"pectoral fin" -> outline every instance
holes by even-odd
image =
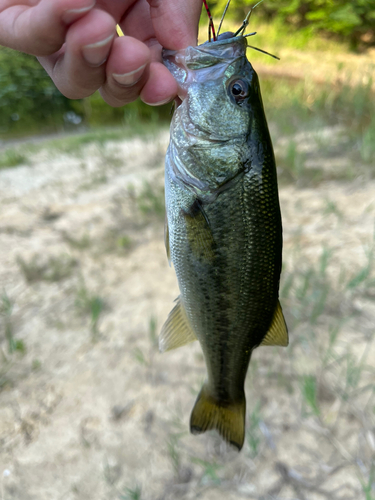
[[[287,346],[289,342],[288,335],[287,327],[285,321],[280,303],[278,300],[271,325],[265,337],[259,346]]]
[[[197,338],[190,325],[187,318],[186,313],[179,297],[176,299],[177,303],[170,313],[163,327],[159,336],[159,348],[160,352],[163,352],[174,349],[196,340]]]
[[[193,254],[197,259],[204,260],[211,262],[214,258],[215,254],[214,250],[215,246],[213,235],[208,222],[207,217],[201,204],[197,199],[195,201],[188,211],[183,211],[183,213],[186,223],[188,241]]]

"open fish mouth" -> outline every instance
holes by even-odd
[[[174,77],[178,84],[178,98],[182,101],[185,99],[189,86],[195,83],[206,82],[210,80],[216,80],[223,78],[229,66],[233,65],[246,56],[247,40],[243,37],[231,37],[213,42],[207,42],[195,47],[191,46],[179,51],[168,50],[164,49],[162,55],[164,64]],[[178,105],[182,104],[177,100]]]

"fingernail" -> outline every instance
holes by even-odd
[[[102,41],[84,46],[82,50],[83,56],[89,65],[94,66],[92,67],[97,67],[103,64],[106,60],[108,56],[110,49],[114,37],[114,33]]]
[[[135,84],[139,81],[143,74],[146,64],[131,72],[123,74],[112,74],[113,77],[116,82],[125,87],[134,85]]]
[[[154,103],[151,103],[144,101],[145,103],[146,104],[150,106],[158,106],[169,103],[170,102],[174,99],[171,98],[167,98],[169,99],[165,99],[165,100]]]
[[[88,6],[77,9],[70,9],[64,12],[62,16],[62,21],[67,24],[70,24],[81,17],[86,13],[90,11],[95,5],[95,0]]]

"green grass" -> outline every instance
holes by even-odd
[[[248,424],[246,430],[246,437],[249,447],[251,459],[255,459],[259,455],[260,451],[264,438],[260,430],[261,416],[261,404],[262,403],[258,402],[253,405],[248,417]]]
[[[259,47],[277,54],[280,47],[306,51],[317,52],[321,51],[338,54],[349,50],[349,43],[342,42],[316,35],[317,34],[307,30],[296,30],[277,21],[266,23],[258,16],[255,10],[251,16],[250,23],[245,33],[256,31],[257,34],[249,40],[249,44]],[[223,31],[234,31],[238,29],[241,24],[240,18],[234,21],[229,8],[223,27]],[[201,17],[200,34],[199,38],[202,43],[207,40],[207,15],[205,14]],[[219,11],[213,11],[215,16],[215,23],[217,27],[223,10],[221,5]],[[251,51],[249,57],[264,60],[267,56]],[[273,59],[269,58],[268,62],[272,64]]]
[[[56,154],[60,153],[75,154],[81,152],[84,147],[95,143],[99,148],[103,148],[107,142],[118,142],[138,136],[153,136],[160,132],[160,124],[150,123],[145,123],[138,121],[130,125],[125,125],[118,127],[108,128],[103,128],[99,127],[85,132],[76,133],[71,135],[69,134],[55,139],[48,139],[38,144],[31,146],[32,151],[38,151],[42,149],[47,149]],[[167,128],[167,123],[164,128]]]
[[[140,365],[149,366],[150,362],[149,361],[146,357],[143,351],[138,347],[136,347],[133,352],[134,357]]]
[[[63,238],[72,248],[80,250],[84,250],[89,248],[91,246],[92,242],[90,237],[88,234],[84,234],[81,236],[77,238],[67,233],[63,233]]]
[[[156,186],[146,182],[143,187],[140,193],[138,194],[136,199],[139,210],[146,218],[155,217],[160,220],[164,220],[165,216],[165,211],[164,190],[162,187]]]
[[[106,143],[111,142],[119,142],[139,136],[151,138],[159,134],[161,129],[167,130],[169,125],[167,121],[157,122],[158,121],[146,122],[138,119],[128,124],[124,124],[111,127],[93,127],[85,131],[77,131],[73,133],[64,133],[57,137],[47,135],[41,140],[34,142],[32,137],[30,141],[26,137],[22,143],[17,148],[11,147],[0,150],[0,169],[5,168],[14,167],[23,164],[28,164],[30,160],[33,156],[41,151],[46,151],[55,156],[63,153],[77,156],[81,155],[85,148],[93,144],[98,147],[98,157],[102,162],[104,161],[107,167],[115,168],[122,164],[122,160],[115,155],[108,153],[105,149]],[[36,125],[35,135],[38,130]]]
[[[128,234],[125,234],[124,230],[120,227],[115,227],[108,230],[102,240],[102,244],[99,246],[98,253],[104,252],[109,253],[117,253],[118,255],[127,256],[134,246],[135,242]]]
[[[132,246],[132,239],[127,235],[122,235],[117,238],[116,241],[117,248],[121,251],[128,251]]]
[[[309,414],[309,409],[315,415],[319,415],[320,411],[318,406],[317,395],[317,383],[315,375],[303,375],[300,382],[302,395],[304,404],[303,415],[305,416]]]
[[[142,496],[142,489],[140,485],[137,485],[133,487],[129,487],[125,488],[122,494],[120,494],[119,499],[122,500],[141,500]]]
[[[330,83],[324,84],[317,84],[309,80],[292,82],[282,78],[264,77],[261,79],[262,93],[268,118],[277,122],[285,131],[293,133],[299,131],[303,124],[319,127],[322,123],[347,125],[356,131],[366,131],[372,124],[372,118],[375,107],[373,96],[371,79],[365,84],[338,84],[334,86]],[[284,120],[287,115],[289,120]]]
[[[217,463],[214,461],[210,461],[206,460],[196,457],[192,457],[191,462],[198,465],[202,471],[201,475],[200,480],[201,485],[220,485],[222,481],[220,477],[219,472],[223,467],[222,465]]]
[[[14,167],[22,165],[28,164],[28,156],[18,150],[13,148],[9,148],[2,151],[0,149],[0,170],[2,169]]]
[[[158,333],[157,322],[156,317],[152,315],[150,318],[149,323],[149,335],[150,341],[152,346],[158,349]]]
[[[66,254],[62,254],[60,255],[51,257],[44,261],[40,256],[35,256],[28,260],[26,260],[20,256],[17,257],[17,262],[23,275],[28,283],[32,283],[40,281],[59,282],[71,276],[78,263],[74,258]]]
[[[13,309],[14,304],[7,294],[5,290],[4,290],[0,298],[0,315],[3,319],[4,333],[8,345],[8,349],[9,355],[17,351],[23,354],[26,350],[25,344],[22,340],[14,338],[12,317]]]
[[[167,441],[167,448],[169,457],[176,477],[178,477],[180,473],[181,467],[181,453],[179,443],[180,438],[182,434],[171,434]]]
[[[75,305],[77,310],[81,314],[86,316],[88,315],[90,319],[90,329],[93,343],[98,340],[99,334],[98,325],[100,317],[102,313],[105,308],[105,302],[103,298],[98,295],[91,293],[88,289],[83,279],[76,291],[76,296]]]
[[[273,130],[273,141],[277,144],[278,137],[290,138],[288,143],[277,156],[277,164],[279,168],[281,182],[291,182],[301,187],[319,184],[322,180],[352,180],[356,177],[363,176],[367,179],[373,179],[375,175],[375,122],[372,118],[375,114],[375,95],[372,89],[372,79],[364,84],[328,84],[315,84],[309,80],[292,82],[281,78],[265,77],[260,79],[267,119]],[[319,158],[326,159],[332,157],[341,157],[350,165],[345,168],[326,171],[319,166]],[[303,131],[310,134],[306,140],[313,151],[308,154],[301,151],[294,135]],[[343,130],[339,133],[333,133],[326,140],[319,139],[320,131],[325,127],[339,126]],[[311,158],[316,163],[315,167],[306,168],[306,162]]]

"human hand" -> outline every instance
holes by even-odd
[[[87,97],[99,89],[104,100],[112,106],[121,106],[134,100],[139,96],[146,104],[157,105],[170,101],[177,93],[177,83],[161,62],[161,47],[177,50],[196,43],[199,17],[202,4],[201,0],[95,0],[62,0],[0,0],[0,44],[18,50],[37,56],[59,90],[67,97],[74,99]],[[117,38],[115,24],[119,24],[126,36]]]

